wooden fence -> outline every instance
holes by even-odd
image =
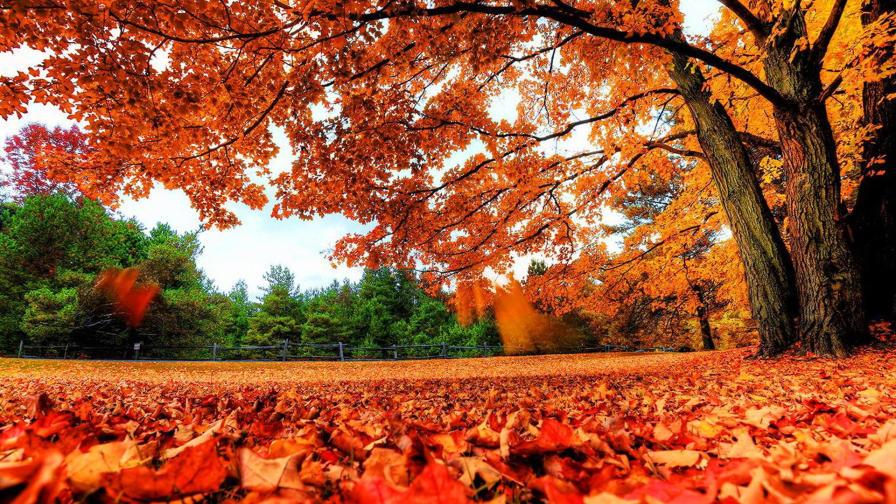
[[[60,345],[26,345],[24,341],[20,342],[17,357],[22,358],[57,359],[140,360],[151,361],[359,361],[437,359],[492,356],[505,355],[505,346],[465,346],[449,345],[445,343],[421,345],[397,345],[382,347],[365,347],[351,346],[343,343],[319,344],[295,343],[285,339],[280,345],[230,347],[213,344],[209,346],[159,346],[138,344],[131,347],[115,347]],[[614,345],[604,345],[596,347],[577,347],[562,349],[562,353],[629,352],[673,352],[678,350],[665,347],[638,349]]]

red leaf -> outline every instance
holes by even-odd
[[[117,498],[138,501],[170,500],[174,497],[180,497],[216,491],[227,477],[227,470],[217,455],[216,440],[212,439],[200,445],[188,448],[167,463],[164,467],[157,471],[143,466],[123,470],[119,473],[106,475],[104,485],[109,493]]]
[[[3,500],[12,504],[30,504],[55,502],[61,488],[60,468],[64,458],[59,452],[49,451],[39,458],[24,462],[14,463],[5,463],[0,466],[0,490],[6,490],[24,484],[25,486],[16,497],[9,501]],[[4,499],[11,497],[14,493],[3,492],[0,497]]]
[[[543,489],[549,503],[552,504],[583,504],[584,502],[583,496],[578,492],[573,489],[567,489],[572,491],[565,492],[558,489],[554,482],[553,478],[548,476],[543,478]]]
[[[523,443],[515,447],[512,452],[516,454],[525,455],[537,454],[562,451],[568,448],[572,445],[573,430],[568,426],[549,418],[543,419],[540,432],[535,440]]]
[[[467,503],[464,486],[452,477],[445,466],[431,461],[411,483],[408,489],[404,490],[396,489],[379,476],[365,474],[354,486],[348,500],[362,504],[396,504],[410,502],[421,504],[463,504]]]
[[[367,477],[365,474],[354,486],[349,496],[349,501],[361,504],[399,504],[405,502],[404,495],[406,491],[397,490],[391,486],[383,479],[377,476],[373,476]]]
[[[451,504],[458,503],[463,504],[467,502],[464,486],[452,477],[445,466],[431,461],[412,482],[409,488],[408,502],[424,503]]]

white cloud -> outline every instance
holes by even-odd
[[[271,204],[262,210],[254,211],[243,205],[230,206],[243,224],[226,230],[209,229],[201,232],[199,237],[204,249],[197,263],[215,282],[220,289],[227,290],[241,278],[247,281],[251,295],[261,294],[258,288],[263,282],[263,275],[272,264],[281,264],[291,268],[302,288],[320,287],[345,278],[356,280],[360,278],[362,269],[339,266],[333,269],[323,253],[332,247],[338,239],[348,233],[363,231],[363,227],[341,216],[329,216],[308,221],[296,219],[277,220],[270,216]],[[127,199],[120,208],[120,214],[135,217],[149,229],[160,222],[166,223],[179,232],[199,230],[201,224],[196,211],[191,208],[188,198],[182,193],[158,188],[148,198],[136,201]]]

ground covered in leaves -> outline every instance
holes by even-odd
[[[656,502],[896,502],[896,367],[893,350],[876,349],[839,362],[792,357],[770,361],[745,360],[747,350],[690,354],[575,355],[387,363],[183,363],[71,362],[0,359],[0,502],[87,501],[99,502],[240,501],[321,501],[363,503],[435,502],[449,504],[472,501],[585,503]]]

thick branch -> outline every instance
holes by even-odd
[[[553,20],[578,29],[593,36],[624,43],[640,43],[652,45],[699,60],[742,81],[775,105],[786,105],[786,100],[781,94],[750,71],[709,51],[692,45],[684,41],[653,33],[636,33],[595,25],[590,22],[588,12],[561,6],[534,5],[522,8],[516,5],[502,6],[462,1],[449,5],[423,9],[411,4],[399,4],[377,11],[365,13],[337,14],[330,12],[317,11],[311,15],[329,19],[347,19],[359,22],[379,21],[393,18],[418,16],[431,17],[468,13],[505,16],[539,17]],[[302,16],[280,26],[254,33],[238,33],[217,37],[190,38],[175,36],[160,29],[138,24],[113,14],[119,23],[181,43],[216,43],[236,39],[254,39],[290,29],[302,22]],[[819,38],[819,48],[825,49],[842,13],[842,7],[837,6],[845,0],[839,0]]]
[[[812,48],[812,52],[813,60],[817,63],[821,62],[825,56],[829,45],[840,23],[847,1],[845,0],[835,0],[833,7],[825,24],[822,28]]]
[[[743,4],[738,0],[719,0],[719,2],[734,13],[746,26],[760,43],[765,40],[769,33],[767,24],[751,12],[748,7]]]
[[[660,149],[682,157],[695,157],[701,159],[706,159],[706,156],[702,152],[684,149],[677,148],[662,142],[650,142],[646,145],[648,149]]]

